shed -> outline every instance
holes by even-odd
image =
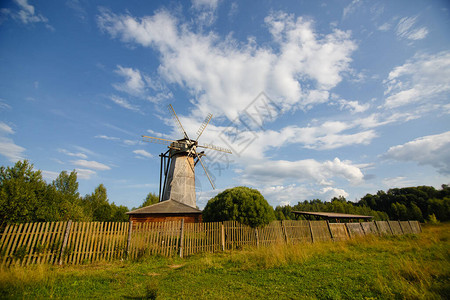
[[[340,220],[358,220],[362,219],[365,220],[369,220],[374,217],[372,216],[359,215],[327,212],[313,212],[297,211],[293,211],[293,213],[297,216],[301,215],[310,217],[313,216],[317,218],[326,219],[326,220],[340,222]]]
[[[129,220],[135,222],[154,222],[175,221],[183,219],[185,223],[195,223],[202,222],[202,211],[198,209],[172,199],[170,199],[148,206],[125,213],[129,215]]]

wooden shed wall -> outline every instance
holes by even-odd
[[[133,215],[129,214],[129,220],[135,222],[156,222],[177,221],[183,219],[185,223],[201,223],[202,221],[202,215],[200,214],[137,214]]]

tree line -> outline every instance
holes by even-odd
[[[355,203],[348,201],[343,197],[335,197],[329,202],[324,202],[318,199],[300,202],[293,206],[288,205],[284,206],[277,206],[275,209],[275,214],[278,220],[289,219],[296,219],[292,211],[333,212],[350,214],[369,215],[374,216],[374,220],[417,220],[421,222],[428,221],[450,221],[450,187],[444,184],[440,190],[434,188],[429,186],[422,186],[402,188],[394,188],[387,191],[378,191],[376,195],[368,194]]]
[[[310,200],[306,200],[297,204],[293,206],[288,205],[284,206],[277,206],[275,209],[275,215],[278,220],[293,219],[297,219],[293,212],[294,211],[324,212],[329,212],[349,214],[360,215],[374,216],[373,220],[389,220],[388,214],[382,211],[374,210],[367,206],[363,205],[358,205],[352,202],[346,200],[344,197],[340,196],[341,197],[334,197],[330,202],[322,201],[318,199]],[[299,215],[298,219],[303,219],[303,217]]]
[[[94,192],[81,196],[78,191],[77,174],[75,170],[70,173],[63,171],[49,184],[43,179],[41,170],[33,170],[33,165],[26,160],[17,162],[13,167],[0,166],[0,229],[9,223],[42,222],[50,222],[71,220],[76,221],[129,221],[126,213],[130,210],[125,206],[109,202],[106,187],[102,184],[95,188]],[[158,196],[150,192],[140,207],[150,205],[158,202]]]
[[[376,220],[418,220],[422,222],[426,220],[450,221],[450,187],[442,184],[442,189],[436,191],[435,187],[424,186],[391,189],[386,192],[380,190],[374,195],[368,194],[355,203],[348,201],[343,197],[333,198],[330,202],[322,201],[318,199],[306,200],[295,205],[277,206],[274,210],[258,191],[244,187],[237,187],[225,191],[210,200],[205,208],[203,215],[205,221],[223,221],[227,219],[237,220],[252,226],[267,223],[272,220],[296,219],[292,211],[315,211],[365,215],[371,215]],[[0,167],[0,229],[9,223],[64,221],[68,220],[79,221],[128,221],[128,208],[109,201],[106,188],[102,183],[90,194],[81,197],[78,191],[77,174],[75,170],[70,173],[62,171],[54,181],[48,183],[43,179],[41,170],[33,170],[33,165],[26,161],[19,161],[12,167]],[[150,192],[139,207],[147,206],[159,202],[159,197]]]
[[[396,188],[390,189],[386,192],[382,191],[378,191],[375,195],[368,194],[361,199],[358,203],[359,206],[366,206],[372,209],[386,212],[390,219],[397,220],[417,220],[422,222],[426,220],[450,221],[450,185],[442,184],[440,191],[430,186],[422,186],[402,188]]]
[[[19,161],[12,167],[0,167],[0,210],[1,228],[8,223],[17,223],[47,221],[63,221],[67,220],[82,221],[125,221],[129,218],[124,214],[128,211],[127,207],[110,203],[107,195],[107,191],[104,185],[100,184],[93,192],[82,197],[78,191],[77,173],[73,171],[69,173],[63,170],[54,181],[49,184],[43,179],[41,170],[34,171],[32,165],[26,160],[24,161]]]

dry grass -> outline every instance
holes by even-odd
[[[426,226],[423,234],[386,237],[369,236],[344,242],[288,245],[282,244],[212,254],[208,253],[196,255],[186,259],[155,257],[149,257],[138,262],[120,262],[60,267],[44,265],[25,267],[18,266],[0,270],[0,298],[116,298],[120,297],[209,299],[242,298],[275,298],[382,299],[445,299],[450,293],[450,223],[436,226]]]

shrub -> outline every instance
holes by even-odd
[[[252,227],[256,227],[269,224],[273,220],[275,220],[275,216],[273,208],[268,203],[258,190],[245,187],[235,187],[224,191],[213,198],[209,200],[203,212],[203,220],[207,222],[216,222],[234,220]]]

